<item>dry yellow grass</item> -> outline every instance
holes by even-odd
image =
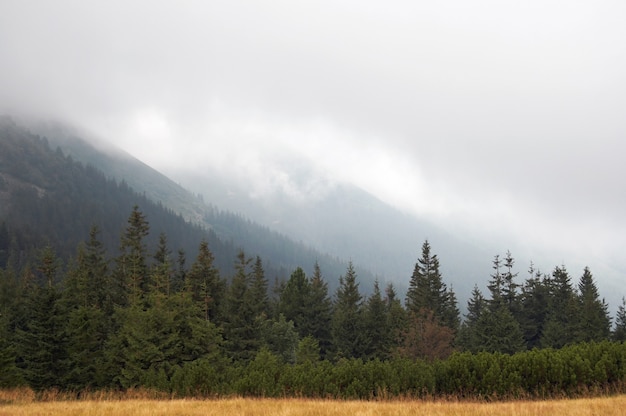
[[[390,415],[431,415],[435,416],[466,415],[474,416],[495,415],[572,415],[576,416],[589,415],[623,415],[626,408],[626,396],[568,400],[540,401],[522,401],[491,403],[479,403],[432,401],[384,401],[378,402],[289,399],[276,400],[266,399],[178,400],[131,400],[27,402],[0,405],[0,416],[44,415],[49,416],[62,415],[66,416],[145,415],[213,415],[284,416],[299,415],[310,416],[333,415],[381,416]]]

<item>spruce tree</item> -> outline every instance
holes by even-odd
[[[253,315],[258,319],[265,319],[270,316],[268,290],[268,283],[260,256],[257,255],[253,266],[249,296],[251,305],[253,309]]]
[[[465,350],[472,352],[476,352],[480,351],[484,348],[481,344],[480,333],[481,329],[479,323],[483,314],[487,308],[487,302],[479,288],[475,285],[472,291],[472,295],[467,304],[467,312],[459,334],[459,345]]]
[[[353,262],[349,262],[346,274],[339,278],[339,286],[336,293],[336,297],[331,325],[335,353],[337,358],[360,358],[364,356],[367,341],[364,332],[362,306],[362,297],[359,291],[356,272],[352,263]]]
[[[248,269],[251,259],[247,258],[244,252],[240,250],[237,256],[237,260],[235,264],[235,274],[226,295],[223,319],[223,328],[226,348],[231,358],[236,361],[248,361],[252,360],[258,351],[261,345],[260,336],[260,323],[256,318],[253,307],[248,301],[250,298],[250,273]]]
[[[407,325],[407,313],[397,295],[394,287],[392,283],[389,283],[385,289],[385,298],[387,322],[390,331],[389,350],[392,354],[395,347],[402,342],[402,335],[406,329]]]
[[[626,298],[622,297],[622,302],[618,308],[617,313],[616,311],[615,326],[612,335],[612,339],[615,341],[622,342],[626,341]]]
[[[600,297],[593,276],[588,267],[585,267],[583,274],[580,279],[578,286],[579,291],[580,313],[580,319],[579,328],[580,332],[579,341],[599,341],[608,339],[610,334],[610,328],[611,324],[608,310],[608,306]]]
[[[379,287],[377,279],[374,284],[374,288],[373,292],[368,298],[365,304],[364,319],[364,329],[367,339],[367,349],[365,353],[366,358],[371,359],[377,358],[383,360],[389,358],[390,350],[391,329],[388,323],[388,311]]]
[[[307,325],[305,330],[308,332],[305,336],[312,336],[316,340],[318,348],[318,353],[322,358],[326,358],[331,350],[332,342],[331,328],[332,314],[332,302],[328,293],[328,286],[323,277],[318,262],[314,263],[314,274],[310,281],[310,287],[309,296],[307,300],[307,307],[305,312]]]
[[[529,276],[522,287],[520,298],[520,324],[528,350],[541,346],[540,342],[543,335],[543,331],[550,312],[551,296],[551,278],[542,274],[539,270],[535,270],[533,265],[531,264],[529,272]]]
[[[149,289],[153,299],[161,301],[170,296],[171,292],[172,268],[170,257],[171,253],[167,245],[167,237],[164,232],[159,235],[159,240],[156,252],[153,257],[154,262],[151,268],[150,279],[149,278],[151,286]]]
[[[278,307],[278,312],[284,315],[286,319],[294,322],[295,327],[301,338],[311,334],[311,324],[310,319],[314,318],[307,312],[310,307],[311,287],[305,273],[302,268],[298,267],[292,274],[280,292]]]
[[[564,346],[579,341],[580,308],[577,296],[572,286],[570,277],[564,265],[555,268],[549,281],[550,287],[550,306],[540,342],[542,347],[560,348]]]
[[[220,277],[218,269],[214,265],[215,260],[206,240],[204,240],[200,243],[197,257],[190,270],[184,274],[185,282],[185,291],[187,294],[202,312],[202,316],[205,320],[215,322],[218,318],[224,296],[224,283]]]
[[[415,265],[414,270],[409,283],[409,287],[406,297],[406,306],[409,313],[425,316],[430,316],[430,310],[440,324],[448,327],[454,331],[458,330],[459,322],[459,312],[456,303],[456,297],[453,291],[448,289],[442,278],[439,268],[439,260],[436,254],[431,254],[431,247],[428,241],[425,241],[422,246],[422,256]]]
[[[501,273],[502,264],[499,255],[495,256],[493,263],[494,272],[491,276],[488,286],[491,296],[487,301],[487,308],[482,313],[477,323],[478,349],[490,352],[514,353],[525,349],[523,334],[519,323],[511,310],[513,305],[517,303],[517,298],[515,290],[514,275],[511,271],[513,264],[513,259],[508,251],[505,263],[508,272]]]
[[[144,240],[149,233],[149,225],[143,213],[139,210],[138,206],[135,205],[127,221],[127,227],[122,235],[120,247],[120,254],[117,260],[117,264],[116,275],[119,287],[116,302],[123,306],[127,304],[134,305],[139,304],[143,299],[144,294],[147,292],[149,284],[148,279],[148,267],[146,262],[147,248]]]

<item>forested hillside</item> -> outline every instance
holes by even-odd
[[[466,395],[470,397],[577,394],[592,391],[622,391],[626,383],[626,304],[621,304],[612,320],[588,267],[575,279],[562,264],[547,274],[531,268],[527,277],[519,276],[512,253],[494,257],[487,288],[475,287],[464,317],[460,315],[456,292],[442,274],[438,255],[426,240],[412,272],[407,270],[407,291],[399,294],[391,283],[381,288],[377,282],[367,295],[361,286],[363,278],[351,262],[344,265],[338,283],[315,253],[229,213],[206,211],[217,226],[204,230],[94,169],[50,148],[48,142],[3,119],[0,136],[0,387],[28,386],[39,391],[54,388],[65,390],[151,388],[181,395],[211,395],[228,394],[368,398],[378,395]],[[244,250],[219,236],[237,234],[243,247],[248,241],[282,253],[280,258]]]
[[[0,121],[0,222],[4,221],[9,233],[10,251],[15,254],[12,259],[23,265],[36,248],[49,244],[55,249],[60,258],[67,259],[92,226],[97,225],[101,231],[101,239],[107,250],[116,251],[119,244],[118,237],[125,224],[126,217],[133,206],[138,205],[150,220],[153,232],[148,236],[147,245],[153,249],[157,246],[159,233],[166,233],[173,252],[181,250],[189,257],[195,257],[200,239],[207,239],[217,256],[217,266],[226,276],[233,273],[232,259],[240,248],[251,254],[263,256],[268,275],[273,278],[286,278],[294,267],[299,266],[311,271],[316,261],[324,267],[332,277],[331,286],[336,287],[338,277],[346,267],[344,262],[316,251],[233,213],[223,211],[193,198],[190,194],[161,175],[136,161],[121,159],[103,153],[78,138],[64,139],[65,147],[90,163],[80,163],[59,148],[51,146],[47,138],[34,135],[4,116]],[[137,189],[142,178],[153,183],[150,194]],[[96,168],[96,164],[107,167],[113,171],[120,170],[115,177],[106,175]],[[179,207],[183,202],[189,209],[174,212],[172,207]],[[371,281],[372,277],[367,271],[359,269],[360,273]],[[124,178],[125,172],[133,188]]]

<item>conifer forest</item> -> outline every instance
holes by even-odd
[[[0,131],[0,381],[0,388],[28,387],[36,391],[124,391],[144,388],[182,397],[220,397],[225,396],[338,398],[417,397],[501,398],[518,397],[560,397],[626,390],[626,305],[623,300],[612,317],[589,268],[574,273],[561,265],[546,273],[533,267],[521,273],[511,252],[495,255],[486,287],[475,286],[466,305],[459,306],[455,291],[442,274],[437,250],[427,240],[416,250],[415,268],[406,272],[407,293],[400,293],[392,284],[381,285],[376,281],[367,293],[359,286],[363,277],[352,262],[344,263],[302,247],[234,215],[211,209],[205,213],[212,228],[201,228],[87,164],[78,163],[58,149],[53,151],[46,140],[6,122]],[[233,239],[255,243],[255,251],[237,249]]]
[[[622,389],[626,368],[626,308],[622,304],[613,320],[600,297],[591,270],[585,269],[577,280],[561,265],[547,275],[531,269],[525,279],[520,279],[511,253],[495,257],[486,293],[476,286],[462,318],[455,295],[441,276],[439,261],[428,241],[424,242],[410,278],[407,295],[398,294],[391,284],[381,289],[377,283],[369,297],[360,293],[358,276],[350,262],[333,293],[329,293],[326,277],[317,263],[310,277],[299,266],[283,281],[269,282],[261,258],[240,251],[232,260],[234,273],[225,277],[215,265],[216,260],[206,239],[198,242],[198,257],[187,260],[182,251],[173,252],[164,233],[152,251],[145,242],[151,230],[148,218],[135,205],[119,238],[119,252],[110,254],[99,239],[100,231],[95,225],[70,258],[61,260],[49,245],[38,251],[37,260],[16,269],[16,253],[10,251],[11,230],[5,222],[0,227],[2,266],[0,277],[0,387],[28,386],[37,391],[52,389],[75,391],[110,389],[148,388],[183,396],[213,396],[228,395],[357,398],[453,395],[465,397],[491,397],[573,395],[596,389]]]

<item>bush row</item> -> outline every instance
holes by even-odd
[[[170,380],[157,374],[147,375],[144,387],[166,390],[176,396],[200,396],[205,397],[234,395],[258,397],[299,397],[353,399],[448,397],[475,399],[543,398],[588,395],[596,393],[623,392],[626,378],[626,344],[603,342],[573,345],[559,350],[547,349],[528,351],[511,355],[496,353],[456,353],[444,361],[429,362],[404,359],[362,361],[358,359],[345,359],[333,364],[327,361],[285,364],[269,351],[263,350],[248,364],[233,365],[224,360],[196,360],[176,369]]]

